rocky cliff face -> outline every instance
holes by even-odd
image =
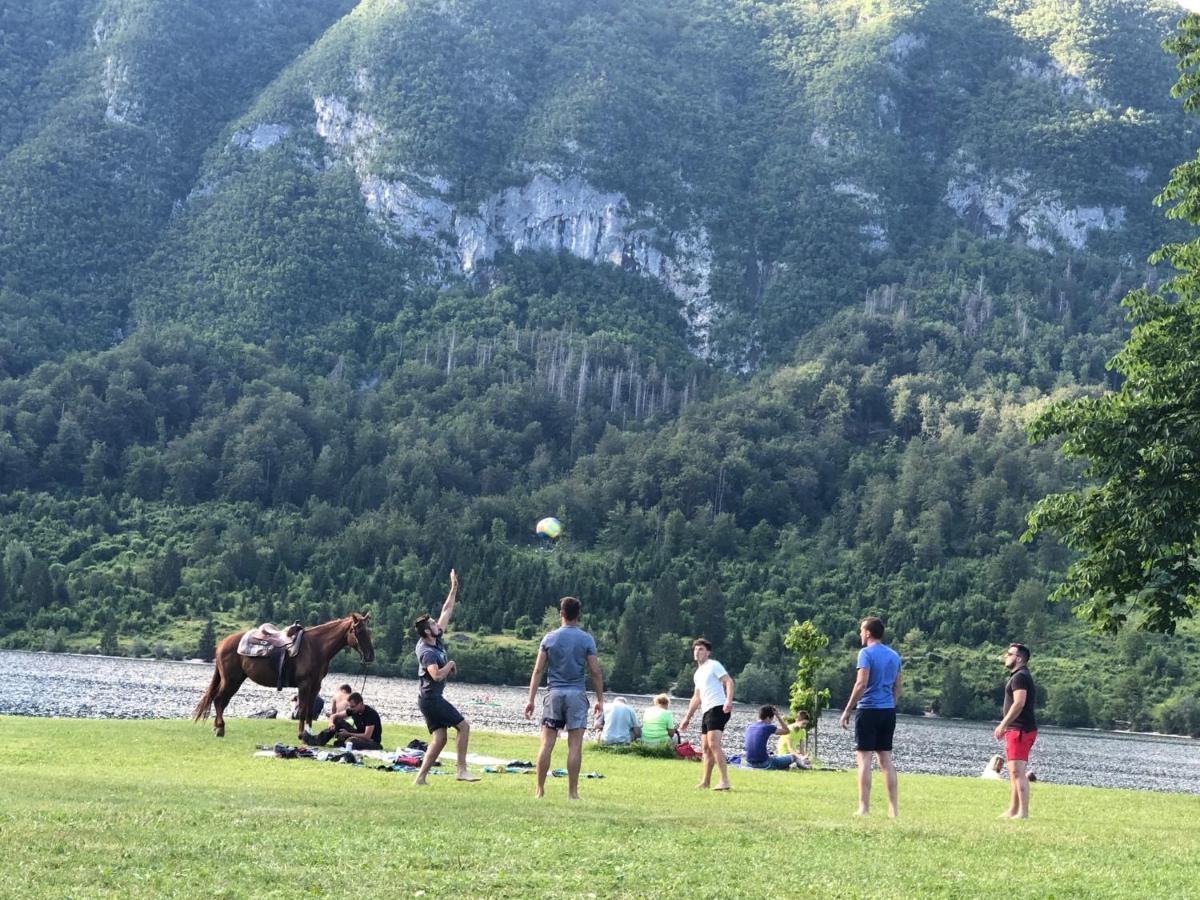
[[[1075,250],[1083,249],[1092,231],[1108,231],[1121,228],[1125,219],[1125,207],[1112,207],[1067,205],[1056,192],[1031,190],[1031,173],[1019,169],[1005,174],[981,173],[967,165],[961,175],[950,179],[942,200],[983,236],[1002,239],[1019,235],[1033,248],[1054,253],[1059,243]]]
[[[391,239],[414,239],[431,245],[443,271],[469,275],[494,258],[498,250],[566,252],[590,262],[612,264],[659,280],[680,299],[697,336],[703,338],[710,320],[709,291],[712,251],[707,232],[701,225],[681,232],[659,228],[654,208],[633,209],[626,195],[596,187],[579,174],[555,172],[552,167],[528,166],[532,174],[527,182],[494,193],[466,209],[447,200],[454,186],[442,175],[406,173],[395,179],[373,174],[385,133],[374,117],[351,109],[345,98],[320,96],[314,98],[315,128],[329,150],[332,162],[344,162],[354,169],[366,206]],[[281,125],[262,124],[234,136],[238,145],[257,150],[276,142],[286,133]]]

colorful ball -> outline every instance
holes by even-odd
[[[537,522],[536,529],[537,534],[553,539],[557,539],[562,534],[562,524],[556,517],[546,517]]]

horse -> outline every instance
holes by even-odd
[[[370,614],[353,613],[347,617],[330,621],[310,628],[304,632],[301,648],[294,660],[294,678],[299,697],[298,741],[303,737],[306,726],[311,724],[313,702],[334,656],[347,646],[355,648],[364,664],[374,661],[374,652],[367,623]],[[214,658],[214,673],[207,689],[193,711],[193,722],[208,718],[210,706],[215,708],[214,735],[223,738],[225,730],[223,711],[246,678],[266,687],[277,686],[277,674],[274,662],[268,657],[245,657],[238,654],[238,645],[245,631],[226,636],[217,646]]]

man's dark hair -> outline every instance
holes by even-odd
[[[758,713],[760,720],[770,720],[775,718],[777,711],[775,707],[771,705],[765,705],[760,708]]]
[[[353,692],[349,695],[348,700],[349,702],[356,705],[363,703],[363,698],[360,692]]]
[[[697,646],[702,646],[711,652],[713,648],[713,644],[705,638],[699,637],[693,641],[692,646],[693,648]]]
[[[559,604],[559,610],[560,614],[566,621],[573,622],[579,619],[581,612],[581,603],[579,599],[571,596],[567,596],[560,599]]]
[[[877,640],[882,640],[884,633],[884,624],[880,618],[872,616],[865,618],[862,622],[862,626],[866,628],[869,636]]]
[[[1031,654],[1029,649],[1026,645],[1015,642],[1009,645],[1011,649],[1015,650],[1022,663],[1028,662]]]
[[[413,627],[418,636],[422,638],[426,636],[430,631],[432,618],[429,614],[422,614],[413,622]]]
[[[352,692],[352,686],[349,684],[342,684],[338,689],[339,691],[344,692],[348,694]]]

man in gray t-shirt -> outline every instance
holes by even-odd
[[[526,718],[532,718],[537,692],[543,673],[547,672],[549,689],[544,696],[541,724],[541,744],[536,766],[537,782],[535,797],[542,797],[551,757],[560,729],[566,729],[568,738],[568,758],[567,762],[569,798],[579,800],[578,783],[581,766],[583,736],[586,729],[588,704],[586,691],[585,672],[590,673],[596,694],[595,713],[599,719],[603,709],[603,676],[599,664],[594,639],[578,626],[582,604],[576,597],[563,597],[559,605],[561,627],[543,637],[531,679],[525,713]]]

